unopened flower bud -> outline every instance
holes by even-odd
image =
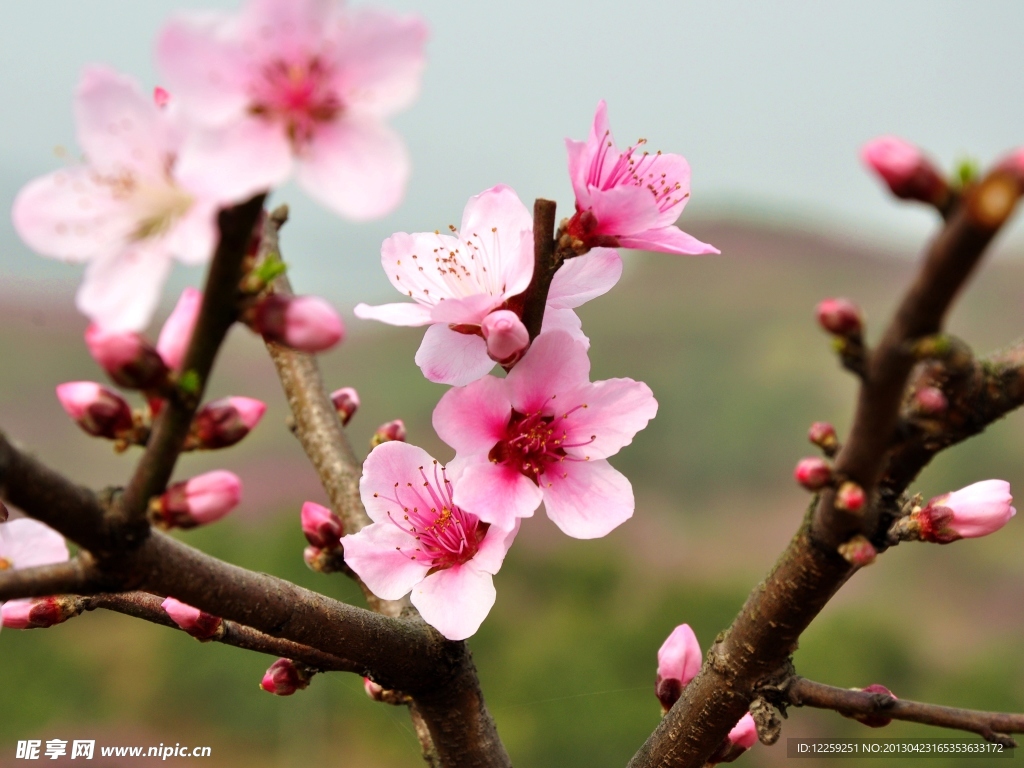
[[[488,354],[492,359],[500,364],[508,365],[516,361],[527,347],[530,341],[528,331],[518,316],[514,312],[507,310],[498,310],[488,314],[481,323],[481,332],[486,342]]]
[[[1001,480],[986,480],[971,485],[957,491],[939,496],[930,500],[927,506],[913,514],[920,527],[920,536],[922,540],[945,544],[959,539],[985,536],[1002,528],[1017,511],[1013,508],[1009,483]]]
[[[914,394],[913,403],[918,413],[929,416],[937,416],[943,414],[948,408],[949,403],[945,395],[939,388],[930,386],[919,388]]]
[[[913,144],[894,136],[883,136],[866,143],[861,152],[861,157],[865,164],[877,173],[897,198],[913,200],[939,205],[945,201],[949,193],[948,184],[934,164]]]
[[[160,86],[155,86],[153,93],[153,98],[155,106],[162,108],[168,104],[170,100],[170,95],[167,90]]]
[[[358,409],[360,405],[360,401],[358,393],[353,387],[345,387],[332,392],[330,396],[332,402],[341,420],[343,425],[347,425]]]
[[[862,487],[851,481],[847,481],[842,484],[836,493],[835,504],[836,508],[853,513],[859,513],[864,507],[866,500],[866,496]]]
[[[656,693],[664,712],[668,711],[679,698],[683,689],[700,671],[702,660],[702,652],[694,633],[688,624],[683,624],[676,627],[659,649],[657,656],[658,662],[656,681]]]
[[[407,435],[404,423],[400,418],[386,423],[378,427],[371,439],[371,447],[375,447],[383,443],[391,441],[405,442]]]
[[[870,715],[853,715],[852,717],[858,721],[869,727],[876,728],[885,727],[891,723],[892,719],[879,714],[874,714]],[[888,689],[884,686],[879,684],[873,684],[861,689],[864,693],[879,694],[893,701],[897,701],[897,697]]]
[[[344,532],[343,522],[329,509],[313,502],[305,502],[301,510],[301,523],[303,532],[310,544],[317,548],[324,549],[337,547]]]
[[[157,519],[168,527],[189,528],[213,522],[223,517],[239,504],[242,487],[241,480],[234,473],[224,470],[215,470],[172,485],[166,491],[152,506]]]
[[[47,628],[63,622],[79,613],[80,609],[73,608],[66,597],[45,597],[41,598],[19,599],[3,603],[0,609],[0,621],[3,627],[14,629],[24,629]]]
[[[243,439],[259,422],[266,409],[266,405],[261,401],[244,397],[229,397],[210,402],[198,411],[193,421],[191,435],[193,447],[212,449],[231,446]]]
[[[277,294],[270,294],[260,301],[255,310],[254,329],[267,339],[303,352],[319,352],[329,349],[342,340],[344,333],[344,327],[340,317],[326,300],[313,296],[288,296]]]
[[[729,733],[728,738],[733,745],[740,747],[745,750],[751,748],[758,740],[757,727],[754,719],[750,713],[746,713],[739,721]]]
[[[186,288],[182,293],[172,312],[164,323],[158,338],[156,349],[170,370],[180,371],[194,328],[201,306],[203,294],[195,288]]]
[[[311,674],[307,667],[291,660],[286,658],[280,658],[269,667],[260,684],[261,689],[276,695],[283,696],[292,695],[298,690],[308,687]]]
[[[794,478],[805,488],[811,491],[816,491],[829,484],[832,478],[832,468],[828,462],[818,457],[807,457],[799,461],[794,471]]]
[[[159,387],[167,380],[168,368],[155,348],[138,333],[124,331],[120,332],[106,330],[92,323],[85,332],[85,341],[91,355],[116,384],[128,389],[154,389]]]
[[[859,336],[863,329],[863,322],[859,308],[853,303],[843,298],[831,298],[820,301],[816,309],[817,319],[822,328],[835,335],[843,337]]]
[[[183,630],[192,636],[203,641],[212,639],[220,635],[223,630],[223,620],[219,617],[210,614],[168,596],[161,605],[170,618]]]
[[[90,435],[112,439],[117,439],[133,429],[132,411],[127,402],[114,392],[94,382],[79,381],[65,383],[57,386],[56,393],[63,408],[80,427]]]
[[[378,702],[382,702],[384,699],[384,688],[367,677],[363,677],[363,681],[365,694],[372,700]]]
[[[836,432],[833,426],[827,422],[814,422],[809,429],[808,434],[809,441],[820,448],[828,455],[832,455],[838,447],[838,440]]]
[[[842,544],[838,548],[838,553],[852,565],[859,568],[867,566],[874,562],[877,557],[877,550],[867,538],[862,535],[858,534]]]

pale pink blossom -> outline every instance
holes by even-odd
[[[500,184],[471,198],[464,210],[461,229],[451,228],[451,234],[429,233],[396,233],[382,244],[382,265],[394,288],[414,301],[376,306],[360,304],[355,307],[355,316],[403,326],[429,326],[414,360],[430,381],[460,386],[485,376],[496,362],[483,335],[483,323],[491,313],[509,311],[512,300],[525,291],[532,277],[534,267],[532,217],[512,188]],[[568,260],[556,273],[551,285],[542,325],[544,330],[564,329],[588,344],[573,309],[611,289],[621,276],[621,260],[613,249],[597,249],[588,255]]]
[[[195,126],[181,152],[181,177],[238,201],[282,183],[296,168],[300,185],[318,201],[341,214],[356,220],[388,214],[401,200],[410,168],[403,140],[383,121],[409,105],[418,93],[427,28],[418,18],[369,9],[346,10],[341,2],[329,0],[250,0],[239,13],[210,12],[178,14],[165,26],[158,41],[157,60],[167,86]]]
[[[458,452],[454,464],[462,474],[455,492],[455,503],[485,521],[509,529],[516,518],[531,516],[543,500],[548,516],[568,535],[583,539],[604,536],[631,516],[635,507],[631,483],[605,460],[630,442],[657,412],[657,403],[647,385],[626,378],[590,383],[590,365],[585,346],[563,331],[543,332],[505,379],[487,377],[445,393],[433,413],[433,425],[439,436]]]
[[[459,482],[458,472],[450,472],[420,448],[401,442],[385,442],[374,449],[365,461],[360,486],[361,497],[372,524],[342,539],[346,562],[378,597],[395,601],[411,591],[411,600],[426,621],[450,640],[463,640],[476,632],[497,598],[492,575],[497,573],[517,531],[518,524],[505,528],[484,523],[452,501]]]
[[[214,470],[169,486],[156,503],[156,511],[162,521],[169,527],[189,528],[214,522],[225,516],[239,504],[243,487],[240,478],[232,472],[224,470]]]
[[[916,146],[898,137],[887,135],[870,140],[861,150],[861,157],[864,163],[880,177],[896,197],[931,203],[940,203],[948,197],[949,191],[947,182],[931,160]]]
[[[993,479],[975,483],[962,489],[933,498],[928,502],[927,506],[915,515],[920,525],[921,539],[939,543],[949,543],[959,539],[985,536],[1002,528],[1016,513],[1009,485],[1007,481]]]
[[[344,328],[341,318],[326,300],[315,296],[286,296],[278,294],[270,294],[260,301],[255,310],[254,329],[266,339],[282,344],[296,350],[310,353],[326,351],[341,341],[344,336]]]
[[[659,649],[657,656],[658,662],[656,680],[656,694],[665,711],[671,708],[681,694],[682,690],[699,672],[702,664],[702,652],[692,628],[687,624],[681,624],[675,628]]]
[[[221,633],[223,622],[221,618],[205,612],[171,597],[167,597],[162,603],[162,607],[171,619],[183,630],[194,637],[201,640],[209,640]]]
[[[84,431],[93,436],[117,439],[124,436],[133,429],[133,418],[131,409],[127,402],[113,391],[94,382],[79,381],[62,383],[55,388],[59,402],[66,412]]]
[[[645,139],[621,152],[616,148],[608,124],[606,103],[602,100],[598,105],[590,135],[586,143],[566,139],[570,175],[576,198],[576,211],[565,231],[584,248],[599,246],[614,246],[687,255],[719,253],[717,249],[674,227],[688,200],[690,193],[690,167],[683,156],[672,154],[638,152]]]
[[[175,258],[187,264],[201,264],[211,257],[217,238],[216,212],[223,199],[181,181],[176,172],[176,160],[182,134],[175,109],[158,107],[140,89],[134,80],[104,68],[94,67],[84,71],[74,98],[78,140],[86,156],[86,164],[68,167],[29,183],[17,196],[11,215],[19,236],[39,254],[73,262],[88,262],[85,277],[76,297],[77,308],[107,331],[140,330],[147,324],[159,300],[161,288]]]
[[[180,296],[174,308],[164,324],[158,338],[156,349],[169,369],[176,371],[180,371],[199,312],[203,296],[202,292],[194,288],[185,288]]]

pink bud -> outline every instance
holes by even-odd
[[[985,536],[1002,528],[1017,511],[1013,508],[1009,483],[1001,480],[986,480],[971,485],[957,491],[933,498],[926,507],[915,514],[920,524],[921,538],[927,541],[945,544],[959,539]]]
[[[859,308],[847,299],[839,298],[830,298],[821,301],[817,306],[816,310],[818,323],[828,332],[838,336],[846,337],[859,335],[862,331],[862,320]]]
[[[794,476],[798,483],[808,490],[815,491],[829,484],[832,478],[832,469],[828,462],[818,457],[807,457],[799,461],[794,471]]]
[[[877,558],[877,551],[873,544],[863,535],[857,534],[839,546],[838,549],[839,553],[852,565],[859,568],[872,564]]]
[[[879,728],[889,725],[892,721],[890,718],[875,714],[876,715],[853,715],[853,718],[866,725],[873,728]],[[863,692],[875,694],[882,694],[894,700],[898,699],[891,691],[884,686],[879,684],[873,684],[861,689]]]
[[[315,547],[322,549],[333,548],[338,546],[340,538],[344,533],[344,527],[342,521],[329,509],[313,502],[305,502],[301,510],[301,521],[302,529],[309,543]]]
[[[250,398],[233,396],[210,402],[198,411],[192,424],[192,434],[197,447],[211,449],[227,447],[235,444],[245,437],[259,422],[266,409],[266,405],[261,401]]]
[[[166,381],[168,369],[158,352],[139,333],[129,332],[112,332],[93,324],[86,329],[85,340],[90,353],[116,384],[129,389],[155,389]]]
[[[79,381],[65,383],[57,386],[56,393],[61,405],[71,418],[87,433],[94,436],[117,439],[133,429],[133,419],[130,407],[118,394],[94,382]]]
[[[353,387],[344,387],[333,392],[330,396],[333,404],[341,419],[343,425],[347,425],[360,406],[360,401],[358,393]]]
[[[379,702],[383,701],[384,697],[383,698],[384,688],[367,677],[363,677],[364,686],[364,690],[366,694],[371,700]]]
[[[917,410],[922,414],[932,416],[940,415],[948,409],[948,400],[943,392],[936,387],[926,386],[917,390],[914,395],[914,404]]]
[[[0,615],[2,619],[2,626],[13,629],[23,629],[46,628],[56,625],[70,618],[70,614],[65,614],[57,598],[53,597],[13,600],[2,604]]]
[[[386,423],[378,427],[371,439],[371,446],[375,447],[385,442],[394,441],[398,441],[405,442],[407,435],[404,423],[400,418]]]
[[[749,712],[743,716],[729,733],[728,738],[731,743],[743,749],[748,749],[754,745],[758,739],[756,724],[751,714]]]
[[[171,597],[167,597],[163,602],[162,606],[170,618],[183,630],[192,636],[200,640],[210,640],[221,632],[223,623],[221,618],[207,613],[179,601]]]
[[[254,328],[267,339],[303,352],[319,352],[329,349],[342,340],[345,331],[341,319],[328,302],[321,298],[313,296],[302,296],[298,297],[270,294],[260,301],[255,309]]]
[[[320,548],[311,545],[304,548],[303,553],[303,558],[305,563],[311,570],[321,572],[321,567],[323,552]]]
[[[186,288],[182,293],[172,312],[163,325],[157,342],[156,349],[170,370],[180,371],[202,303],[202,293],[194,288]]]
[[[866,143],[861,152],[861,159],[883,179],[895,196],[934,204],[941,203],[948,194],[948,184],[931,161],[913,144],[894,136],[883,136]]]
[[[156,506],[161,519],[168,527],[190,528],[213,522],[223,517],[238,505],[241,495],[242,485],[239,477],[230,471],[216,470],[192,478],[186,481],[172,484],[158,501]]]
[[[676,627],[662,645],[657,653],[658,663],[656,682],[656,694],[664,710],[668,711],[679,697],[683,689],[700,671],[702,660],[702,652],[694,633],[688,624],[683,624]]]
[[[306,688],[309,683],[308,675],[301,670],[295,662],[286,658],[280,658],[269,667],[262,680],[260,686],[263,690],[279,696],[286,696],[294,694],[298,690]]]
[[[167,90],[160,86],[155,86],[153,93],[153,98],[156,106],[162,108],[166,106],[170,99],[170,95]]]
[[[529,344],[529,333],[519,317],[514,312],[507,310],[498,310],[487,315],[481,323],[481,332],[486,341],[488,354],[492,359],[501,364],[510,364],[518,359]]]
[[[859,513],[863,508],[866,501],[866,496],[862,488],[857,484],[851,481],[847,481],[842,484],[836,493],[835,504],[836,508],[853,513]]]
[[[835,429],[830,423],[824,422],[814,422],[811,426],[808,432],[808,438],[811,443],[818,446],[827,453],[834,451],[838,445],[838,441]]]

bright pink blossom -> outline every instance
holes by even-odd
[[[622,152],[616,149],[608,124],[606,103],[602,100],[598,105],[590,135],[586,143],[566,139],[569,159],[569,171],[576,198],[576,213],[567,225],[567,233],[588,248],[595,246],[615,246],[688,255],[719,253],[717,249],[674,227],[690,195],[690,167],[683,156],[671,154],[637,152],[644,139]]]
[[[489,525],[452,502],[460,479],[457,472],[450,472],[420,448],[401,442],[385,442],[374,449],[365,461],[360,486],[361,497],[372,524],[342,539],[346,562],[379,598],[395,600],[412,591],[411,600],[425,620],[450,640],[461,640],[475,633],[496,600],[493,575],[497,573],[517,531],[518,524],[505,528]]]
[[[949,543],[959,539],[985,536],[1002,528],[1017,511],[1012,506],[1012,498],[1009,485],[1006,481],[993,479],[975,483],[962,489],[933,498],[926,507],[917,513],[922,539],[939,543]]]
[[[84,431],[93,436],[117,439],[133,429],[132,411],[127,402],[116,393],[94,382],[79,381],[62,383],[56,387],[57,397],[65,411]]]
[[[318,201],[348,218],[363,219],[385,215],[400,202],[410,167],[403,141],[383,120],[408,106],[418,93],[426,30],[421,20],[369,9],[346,10],[340,2],[329,0],[250,0],[239,13],[208,12],[179,14],[161,31],[156,58],[169,89],[196,127],[181,152],[180,170],[182,177],[238,201],[282,183],[296,166],[299,184]]]
[[[268,339],[300,351],[314,353],[328,350],[344,338],[344,328],[341,318],[326,300],[315,296],[286,296],[278,294],[270,294],[260,301],[255,310],[254,329]]]
[[[700,646],[692,629],[687,623],[676,627],[659,649],[657,656],[658,662],[656,681],[656,694],[665,711],[671,708],[681,694],[682,690],[700,671],[703,656]]]
[[[486,521],[509,529],[516,518],[531,516],[543,500],[548,516],[568,535],[583,539],[604,536],[631,516],[635,507],[631,483],[605,460],[633,441],[633,437],[657,412],[657,403],[647,385],[626,378],[590,383],[590,365],[585,346],[561,330],[542,333],[504,380],[489,376],[444,394],[433,414],[433,425],[439,436],[458,452],[454,463],[462,472],[454,502]]]
[[[162,603],[162,607],[171,619],[183,630],[194,637],[201,640],[209,640],[216,636],[221,630],[223,623],[222,619],[168,596]]]
[[[158,387],[167,380],[168,367],[155,348],[139,334],[133,331],[111,331],[92,324],[85,331],[85,341],[91,355],[118,385],[130,389],[150,389]]]
[[[234,473],[224,470],[215,470],[169,486],[157,503],[157,511],[161,519],[170,527],[189,528],[214,522],[225,516],[239,504],[242,490],[241,480]]]
[[[415,301],[374,306],[356,305],[355,316],[403,326],[429,326],[415,359],[428,380],[460,386],[485,376],[495,365],[494,351],[489,353],[482,326],[489,314],[508,310],[510,300],[527,289],[534,271],[532,216],[512,189],[500,184],[471,198],[464,210],[461,228],[450,233],[396,233],[382,244],[382,265],[394,288]],[[587,343],[573,309],[611,289],[621,276],[622,262],[614,250],[602,248],[564,263],[553,278],[542,325],[545,330],[563,329]]]
[[[75,112],[78,138],[88,164],[68,167],[31,182],[17,195],[11,216],[19,236],[38,253],[67,261],[89,263],[76,299],[79,310],[108,331],[140,330],[148,323],[174,257],[187,264],[201,264],[211,257],[217,237],[216,212],[223,199],[181,181],[176,172],[176,159],[182,135],[174,108],[158,108],[133,80],[106,69],[94,67],[84,71],[76,93]]]
[[[896,197],[931,203],[941,203],[949,196],[948,184],[934,164],[918,147],[898,137],[892,136],[882,136],[868,142],[861,150],[861,160],[880,177]]]
[[[202,292],[194,288],[185,288],[182,293],[172,312],[164,323],[158,338],[156,349],[169,369],[176,371],[180,370],[186,353],[199,312],[203,296]]]

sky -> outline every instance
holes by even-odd
[[[586,138],[598,100],[607,99],[611,125],[620,146],[644,136],[652,149],[684,154],[693,168],[693,193],[682,221],[728,216],[829,230],[902,249],[913,248],[935,225],[930,211],[893,203],[859,164],[858,147],[874,136],[889,132],[916,141],[948,168],[967,155],[986,163],[1024,142],[1024,70],[1019,63],[1024,4],[991,0],[984,3],[917,1],[796,2],[746,3],[735,0],[636,0],[618,4],[571,0],[517,0],[512,4],[478,0],[384,0],[390,8],[423,16],[432,30],[421,98],[393,122],[409,144],[414,168],[405,202],[391,216],[369,223],[345,222],[311,202],[293,185],[274,192],[273,201],[289,203],[293,214],[281,244],[297,289],[322,293],[343,305],[392,298],[379,263],[380,242],[395,231],[428,231],[458,223],[467,198],[499,182],[513,186],[527,203],[540,196],[557,199],[561,216],[572,211],[563,138]],[[6,4],[0,35],[0,102],[4,109],[0,148],[0,203],[7,211],[22,184],[59,166],[57,146],[76,153],[71,97],[83,65],[106,63],[138,78],[147,89],[158,83],[151,44],[167,15],[181,10],[237,7],[237,1],[175,2],[168,0],[38,0]],[[0,284],[7,290],[48,290],[76,285],[81,269],[40,258],[19,242],[6,215],[0,217]],[[200,273],[179,268],[173,284],[199,283]],[[1008,236],[1015,247],[1024,243],[1024,228],[1018,222]]]

